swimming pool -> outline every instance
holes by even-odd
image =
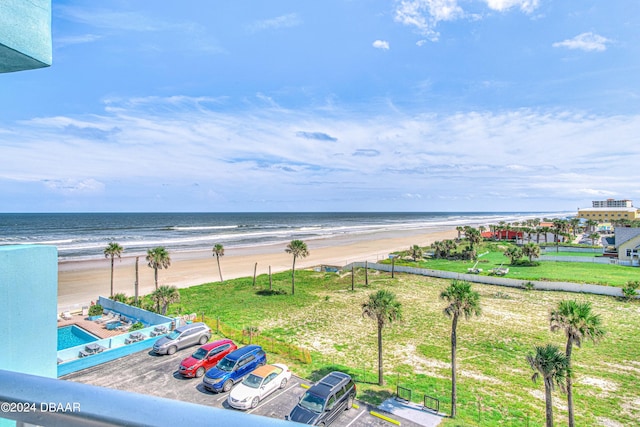
[[[64,327],[58,328],[57,350],[61,350],[99,340],[99,338],[85,330],[75,325],[72,325]]]

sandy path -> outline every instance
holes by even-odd
[[[387,257],[389,252],[406,249],[415,244],[426,246],[434,241],[457,237],[456,230],[437,231],[425,233],[418,231],[394,233],[401,237],[392,237],[385,235],[325,239],[306,242],[310,253],[307,258],[297,260],[295,268],[304,268],[322,264],[342,266],[355,261],[366,261],[374,262]],[[99,295],[108,296],[110,291],[110,262],[107,258],[100,260],[60,262],[59,267],[58,304],[59,312],[68,309],[76,309],[97,299]],[[224,280],[252,276],[255,264],[257,263],[257,275],[266,274],[270,265],[273,273],[291,269],[292,257],[284,251],[287,244],[277,245],[225,249],[225,255],[221,259],[221,266]],[[159,270],[159,284],[173,285],[179,287],[186,287],[219,280],[217,265],[211,251],[171,253],[171,266],[167,269]],[[130,296],[134,294],[135,270],[135,257],[126,257],[126,251],[120,260],[116,259],[114,266],[114,293],[122,292]],[[154,290],[153,270],[147,266],[143,256],[139,258],[139,269],[140,295],[148,294]]]

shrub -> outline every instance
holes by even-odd
[[[145,327],[144,324],[139,321],[131,325],[130,331],[133,331],[142,329]]]
[[[523,283],[523,285],[522,286],[525,291],[530,291],[534,289],[535,287],[534,283],[530,281]]]
[[[623,298],[629,300],[630,300],[637,296],[637,291],[639,287],[640,289],[640,281],[628,281],[625,287],[622,288]]]
[[[89,316],[95,316],[103,314],[103,308],[100,304],[97,304],[90,306],[88,313]]]
[[[128,299],[125,293],[117,293],[113,295],[112,300],[115,301],[123,303],[127,303]]]

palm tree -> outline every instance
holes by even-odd
[[[111,264],[111,278],[110,297],[113,297],[114,293],[113,281],[114,273],[114,258],[117,257],[120,259],[123,251],[124,250],[122,246],[115,242],[110,242],[104,250],[105,258],[110,258]]]
[[[216,257],[219,273],[221,283],[223,280],[220,264],[220,257],[224,256],[224,248],[222,244],[215,244],[213,248],[213,255]]]
[[[509,258],[512,265],[515,265],[518,260],[523,256],[523,250],[516,246],[511,246],[504,251],[504,256],[508,257]]]
[[[295,265],[297,257],[303,258],[307,257],[309,254],[306,243],[301,240],[292,240],[287,246],[285,252],[292,254],[293,258],[292,273],[292,296],[295,292]]]
[[[400,320],[402,316],[401,307],[401,303],[396,298],[395,294],[386,290],[380,290],[377,292],[369,295],[368,301],[362,304],[362,313],[364,317],[369,317],[377,322],[378,342],[378,383],[380,386],[384,385],[383,368],[382,343],[382,331],[385,325],[390,324],[397,320]]]
[[[423,256],[423,252],[419,245],[413,245],[409,250],[409,256],[413,259],[414,263],[418,258],[422,258]]]
[[[160,246],[154,248],[147,251],[146,259],[149,267],[154,269],[154,275],[155,285],[156,291],[158,288],[158,270],[169,267],[171,262],[169,254],[165,247]]]
[[[181,301],[180,300],[180,294],[178,290],[175,286],[162,285],[151,294],[152,300],[156,302],[157,307],[161,307],[160,313],[165,316],[169,304]]]
[[[479,230],[472,227],[466,227],[465,230],[465,235],[467,238],[469,242],[469,250],[473,252],[475,248],[482,240],[481,232]]]
[[[456,377],[457,326],[459,317],[462,315],[467,319],[474,315],[479,316],[481,313],[479,293],[471,289],[471,284],[466,281],[453,280],[451,284],[440,294],[440,298],[450,303],[444,310],[444,314],[448,317],[452,318],[451,341],[451,362],[452,384],[451,411],[451,417],[455,419],[456,411],[457,392]]]
[[[536,382],[540,375],[543,379],[545,388],[546,422],[546,427],[553,427],[553,417],[552,394],[555,384],[564,389],[563,380],[570,374],[568,361],[566,355],[561,352],[556,346],[549,344],[543,347],[535,346],[535,354],[529,353],[526,357],[527,362],[535,372],[532,377],[532,381]]]
[[[524,245],[523,244],[522,251],[523,255],[528,257],[530,264],[533,260],[533,258],[535,258],[539,257],[540,253],[540,248],[537,244],[533,243],[528,243]]]
[[[566,350],[565,354],[567,359],[569,369],[571,368],[572,348],[574,343],[579,348],[583,340],[589,339],[596,343],[606,333],[601,327],[600,316],[591,312],[591,304],[588,302],[578,302],[574,300],[564,300],[559,303],[556,309],[551,311],[550,318],[550,327],[552,331],[564,330],[567,339]],[[572,389],[572,380],[571,375],[567,375],[566,384],[568,406],[569,426],[574,427],[574,411]]]

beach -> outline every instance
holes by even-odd
[[[427,246],[436,241],[455,238],[459,234],[452,228],[438,231],[407,230],[359,236],[332,237],[305,242],[309,251],[309,256],[296,260],[296,270],[321,265],[343,266],[356,261],[375,262],[387,258],[390,252],[409,249],[413,245]],[[58,310],[77,310],[97,300],[98,296],[110,296],[110,259],[104,259],[64,261],[59,262],[58,286]],[[224,280],[253,276],[255,267],[257,275],[268,274],[270,267],[272,274],[292,269],[293,256],[285,252],[286,244],[274,244],[226,248],[224,256],[219,259]],[[220,280],[216,260],[211,250],[170,252],[171,262],[170,268],[158,270],[158,284],[182,288]],[[124,293],[128,296],[134,296],[136,258],[123,253],[121,258],[114,258],[114,293]],[[149,294],[155,289],[153,269],[147,266],[144,256],[140,256],[138,264],[139,286],[139,295]]]

